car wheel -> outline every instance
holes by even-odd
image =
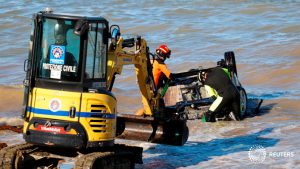
[[[240,96],[240,114],[241,118],[244,118],[246,116],[247,104],[247,96],[246,92],[244,88],[239,86],[238,88],[237,86]]]

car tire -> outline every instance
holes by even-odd
[[[241,119],[245,118],[247,111],[247,94],[244,88],[240,86],[237,87],[237,88],[239,92],[240,96],[240,110],[241,108],[240,115]]]

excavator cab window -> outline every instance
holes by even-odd
[[[104,18],[98,17],[70,16],[65,14],[45,13],[39,13],[34,20],[35,22],[35,31],[33,55],[35,59],[34,62],[34,81],[32,86],[62,90],[87,92],[91,89],[106,89],[107,50],[108,38],[108,23]]]
[[[103,33],[105,29],[105,25],[102,23],[90,23],[90,28],[88,32],[88,38],[87,53],[86,62],[85,79],[104,79],[106,76],[106,49],[107,49],[106,45],[103,40]]]
[[[78,67],[80,61],[80,36],[74,35],[74,28],[75,22],[70,20],[65,20],[45,18],[43,20],[41,46],[41,54],[38,60],[38,77],[45,79],[53,79],[65,81],[80,81],[80,71]]]

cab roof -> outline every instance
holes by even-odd
[[[98,16],[99,17],[91,16],[93,17],[89,16],[75,14],[63,13],[48,12],[44,11],[41,11],[37,14],[40,15],[41,15],[48,18],[56,19],[60,19],[77,20],[82,20],[93,21],[108,22],[104,17]]]

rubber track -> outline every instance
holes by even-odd
[[[114,154],[113,152],[94,152],[96,153],[92,153],[81,156],[76,159],[75,165],[74,169],[91,169],[96,159],[103,158],[111,156],[115,155]]]
[[[26,143],[22,143],[24,144],[13,145],[13,146],[6,147],[2,149],[1,148],[0,155],[0,169],[14,169],[15,167],[15,160],[17,151],[23,150],[30,149],[34,147],[34,145]]]
[[[125,152],[97,152],[91,153],[81,156],[79,156],[76,160],[74,169],[90,169],[97,168],[109,169],[132,169],[134,168],[134,164],[131,157],[132,157],[132,154],[124,151]],[[101,166],[94,166],[94,164],[97,160],[98,161],[97,165],[98,164],[100,159],[104,160]]]

